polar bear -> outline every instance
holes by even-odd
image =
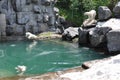
[[[96,11],[94,10],[90,10],[92,11],[86,12],[83,14],[88,16],[88,20],[87,18],[83,23],[83,26],[86,26],[84,27],[89,26],[90,26],[96,23],[97,21],[95,19],[96,15]]]
[[[96,16],[96,11],[94,10],[92,10],[88,12],[83,13],[85,14],[83,15],[87,15],[89,20],[94,20]]]
[[[18,72],[20,73],[17,75],[21,75],[19,76],[23,75],[27,68],[26,66],[22,65],[23,66],[19,65],[16,67],[15,68],[17,71]]]
[[[29,39],[36,39],[37,37],[37,36],[29,32],[26,32],[26,37]]]

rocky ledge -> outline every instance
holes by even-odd
[[[96,63],[95,61],[95,64],[92,64],[91,68],[88,69],[82,72],[77,72],[64,74],[59,77],[66,78],[69,80],[120,80],[120,71],[119,73],[120,69],[120,55],[116,55],[118,56],[111,57],[110,59],[105,59],[107,60],[98,62]],[[93,61],[92,63],[94,63]],[[75,76],[77,77],[74,77]]]
[[[53,39],[61,39],[62,35],[58,34],[57,34],[54,32],[44,32],[38,35],[38,40]]]

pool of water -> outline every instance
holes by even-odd
[[[76,66],[80,66],[83,62],[90,60],[98,59],[103,58],[108,56],[102,54],[99,52],[95,52],[94,50],[84,47],[78,47],[77,44],[70,43],[58,41],[52,40],[48,40],[50,41],[39,41],[35,42],[29,41],[20,41],[8,42],[0,43],[0,77],[5,77],[16,76],[18,74],[15,69],[16,66],[21,65],[25,65],[27,68],[26,72],[23,74],[26,75],[41,74],[43,73],[55,71],[62,70],[66,70],[64,69],[71,68]]]

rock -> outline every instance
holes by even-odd
[[[96,47],[105,47],[106,45],[107,40],[106,39],[106,34],[111,30],[113,30],[111,28],[107,27],[97,27],[95,28],[89,32],[89,36],[90,34],[89,38],[91,46]]]
[[[120,50],[120,30],[111,30],[107,35],[107,43],[108,51],[111,52],[119,52]]]
[[[65,78],[69,78],[71,80],[119,80],[120,79],[119,75],[120,77],[120,71],[119,73],[120,69],[120,55],[119,55],[112,57],[112,58],[102,62],[99,62],[95,64],[90,68],[82,72],[77,72],[67,73],[60,76],[60,77]]]
[[[103,24],[107,22],[105,21],[101,21],[103,22],[97,22],[96,27],[102,27]]]
[[[5,14],[0,14],[0,38],[2,36],[6,36],[6,18]]]
[[[30,12],[18,12],[17,15],[17,20],[18,24],[24,25],[28,23],[31,18],[32,16],[33,18],[33,14]]]
[[[17,24],[13,24],[11,25],[7,25],[6,30],[6,35],[8,36],[12,36],[14,34],[15,28]]]
[[[44,14],[43,18],[43,22],[47,23],[49,20],[49,15],[45,14]]]
[[[43,32],[38,35],[38,40],[42,40],[51,39],[61,39],[62,36],[59,34],[54,33],[56,32]]]
[[[39,25],[38,23],[38,25],[40,32],[45,32],[49,30],[49,28],[47,24],[40,23]]]
[[[109,58],[100,59],[89,61],[85,62],[82,64],[82,68],[87,69],[91,68],[91,67],[97,63],[102,63],[102,62],[110,60],[112,57],[107,57]]]
[[[102,24],[102,26],[97,26],[100,27],[109,27],[113,29],[111,30],[116,30],[120,29],[120,24],[119,26],[120,22],[120,19],[112,18]]]
[[[53,8],[53,9],[55,13],[59,13],[59,9],[56,7]]]
[[[6,32],[7,36],[14,36],[12,35],[19,36],[23,36],[25,34],[24,25],[13,24],[8,26],[7,25]]]
[[[14,31],[14,35],[23,36],[25,34],[24,30],[24,26],[19,25],[18,24],[14,30],[16,31]]]
[[[31,2],[31,0],[26,0],[26,4],[28,4],[28,6]]]
[[[39,23],[42,23],[43,21],[43,16],[40,14],[36,14],[35,20]]]
[[[120,0],[115,6],[113,9],[113,11],[115,15],[116,18],[120,18]]]
[[[14,7],[15,11],[19,12],[23,12],[21,11],[23,10],[25,5],[26,5],[26,0],[13,0],[15,6]]]
[[[2,3],[2,5],[2,7],[1,5],[2,9],[4,9],[8,10],[8,7],[7,2],[9,1],[5,0],[0,2]]]
[[[54,16],[50,16],[49,19],[48,23],[50,26],[54,26],[55,22],[55,17]]]
[[[71,40],[78,36],[78,28],[68,27],[70,28],[65,29],[62,35],[62,39],[64,40],[73,41]]]
[[[23,9],[22,8],[22,12],[34,12],[32,3],[31,5],[25,5]]]
[[[64,24],[66,21],[64,17],[60,16],[59,17],[60,23],[64,25]]]
[[[81,68],[81,66],[75,68],[71,68],[63,71],[57,71],[57,72],[49,72],[49,73],[45,73],[45,74],[39,76],[32,76],[32,77],[28,77],[23,80],[62,80],[59,77],[61,75],[66,73],[70,73],[70,72],[82,72],[84,70]],[[14,80],[9,78],[10,80]],[[59,79],[58,79],[59,78]],[[62,79],[63,80],[63,79]],[[66,80],[66,79],[65,79]],[[68,79],[67,80],[68,80]]]
[[[110,18],[111,16],[112,18],[112,13],[110,9],[106,6],[100,6],[98,9],[98,16],[99,20],[106,20]]]
[[[48,31],[55,29],[56,16],[56,12],[59,17],[58,11],[59,13],[59,9],[57,7],[55,10],[54,5],[55,4],[57,0],[0,0],[0,12],[1,14],[5,14],[6,18],[6,27],[7,25],[6,31],[7,35],[15,35],[16,32],[16,36],[21,34],[22,33],[25,33],[25,31],[29,31],[33,33],[38,33],[42,31],[45,31],[50,30]],[[21,27],[15,27],[18,25],[23,26]],[[38,24],[42,24],[42,28],[40,25]],[[23,28],[23,32],[22,32],[22,28]],[[20,32],[17,31],[20,30]],[[18,34],[19,32],[20,34]],[[14,27],[11,27],[12,26]],[[46,28],[43,28],[44,27]]]
[[[51,0],[42,0],[42,4],[46,6],[49,6],[51,2]]]
[[[38,3],[40,1],[38,0],[30,0],[34,3]]]
[[[39,33],[38,32],[38,30],[36,21],[31,19],[26,25],[25,28],[25,32]],[[37,28],[37,29],[36,30],[36,28]]]
[[[14,13],[10,13],[6,14],[7,24],[11,25],[15,23],[16,23],[16,13],[12,12]]]
[[[34,12],[37,13],[41,13],[42,12],[40,7],[38,6],[34,6]]]
[[[13,35],[23,36],[25,33],[24,29],[24,25],[13,24],[15,25],[11,25],[13,30]]]
[[[89,30],[84,29],[80,28],[78,30],[79,34],[78,38],[79,36],[79,41],[78,41],[80,45],[83,44],[89,44]]]
[[[59,31],[61,35],[63,33],[66,28],[67,24],[66,26],[66,21],[64,17],[58,16],[57,15],[55,24],[57,28],[57,29],[61,30]]]

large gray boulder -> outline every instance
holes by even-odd
[[[98,9],[98,16],[99,20],[106,20],[110,18],[111,16],[112,18],[112,13],[110,9],[106,6],[100,6]]]
[[[84,44],[83,45],[89,44],[89,31],[93,29],[94,28],[90,29],[84,29],[80,28],[78,29],[79,35],[78,37],[79,39],[78,43],[79,41],[79,45],[80,45]]]
[[[66,29],[65,29],[62,35],[62,39],[64,40],[73,41],[71,40],[78,36],[78,30],[79,28],[70,27]]]
[[[109,52],[119,52],[120,50],[120,29],[118,30],[112,30],[108,33],[107,34],[107,47]]]
[[[111,28],[107,27],[97,27],[95,28],[89,32],[89,37],[90,43],[92,47],[105,47],[106,45],[107,40],[106,39],[106,34],[111,30],[113,30]]]
[[[113,11],[115,15],[116,18],[120,18],[120,0],[115,6],[113,9]]]

